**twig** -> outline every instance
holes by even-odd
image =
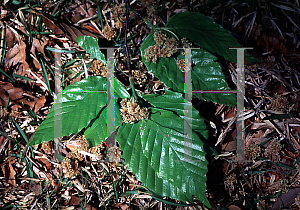
[[[130,61],[128,48],[127,43],[127,34],[128,28],[129,12],[129,0],[126,0],[126,19],[125,34],[125,39],[124,46],[126,51],[126,55],[127,67],[129,71],[129,76],[131,77],[132,74],[130,65]]]
[[[134,86],[132,76],[132,71],[130,65],[130,60],[128,48],[127,43],[127,34],[128,28],[129,12],[130,9],[129,4],[129,0],[126,0],[126,18],[125,35],[125,39],[124,46],[126,51],[126,55],[127,67],[129,71],[129,79],[132,90],[132,94],[135,99],[137,99],[137,96],[136,95]]]

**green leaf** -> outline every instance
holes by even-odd
[[[221,66],[215,61],[217,58],[208,52],[202,49],[191,49],[191,58],[193,63],[192,78],[192,90],[230,90],[226,82]],[[153,73],[170,89],[177,92],[184,93],[184,74],[178,67],[174,58],[159,58],[157,63],[153,63],[146,62],[144,55],[145,54],[144,50],[150,46],[156,45],[153,36],[153,32],[145,39],[141,47],[142,61],[148,66],[148,70]],[[206,100],[228,105],[232,106],[236,106],[236,95],[231,93],[194,93],[197,97],[202,98]],[[181,54],[177,58],[183,58]]]
[[[21,128],[14,120],[15,119],[10,118],[14,124],[17,130],[21,136],[23,140],[27,143],[28,143],[28,140],[25,134]]]
[[[107,93],[99,92],[100,91],[107,91],[107,82],[106,78],[98,76],[90,77],[81,81],[68,86],[62,93],[61,113],[62,125],[62,136],[68,136],[74,133],[78,133],[80,130],[89,126],[89,129],[86,130],[88,136],[87,140],[90,142],[90,146],[94,146],[102,142],[106,136],[106,132],[94,133],[89,130],[92,126],[102,127],[106,129],[106,118],[103,121],[103,114],[106,117],[106,113]],[[27,144],[29,146],[49,141],[54,139],[54,123],[55,109],[59,109],[58,108],[56,103],[50,110],[46,120],[42,122],[32,140]],[[114,92],[116,99],[121,98],[129,98],[130,96],[126,89],[116,78],[114,82],[115,86]],[[115,114],[120,115],[120,111]],[[100,119],[95,119],[100,116]],[[115,118],[120,119],[120,116]],[[120,125],[117,122],[116,125]]]
[[[86,52],[90,54],[91,58],[95,58],[105,64],[107,64],[105,57],[105,55],[100,51],[98,43],[98,39],[93,37],[87,36],[78,36],[76,39],[77,42],[79,46],[83,48]]]
[[[174,32],[175,34],[180,36],[181,38],[184,37],[193,42],[198,44],[202,48],[222,56],[227,60],[234,62],[237,62],[237,50],[233,49],[228,49],[235,47],[242,47],[241,46],[228,30],[226,30],[220,25],[214,22],[214,21],[211,17],[205,16],[199,13],[191,12],[183,12],[174,15],[170,19],[166,25],[166,28]],[[259,60],[254,58],[245,50],[245,63],[248,64],[254,62],[259,62]]]
[[[183,119],[187,119],[184,112],[188,110],[184,110],[185,104],[186,102],[181,93],[174,92],[167,89],[166,89],[164,94],[163,95],[157,94],[142,95],[142,97],[154,107],[158,108],[162,108],[165,110],[171,111],[175,113]],[[200,133],[206,140],[208,137],[208,133],[206,125],[203,123],[203,119],[199,116],[199,113],[193,106],[191,116],[193,117],[190,119],[192,123],[192,129],[197,132]]]
[[[206,185],[207,162],[205,158],[206,153],[201,138],[207,137],[207,132],[204,120],[194,115],[196,113],[193,108],[193,128],[201,133],[199,134],[192,130],[192,138],[190,138],[193,146],[188,148],[192,150],[192,157],[185,148],[184,135],[184,122],[183,118],[184,108],[183,98],[176,93],[167,92],[166,96],[142,96],[155,106],[159,106],[161,108],[150,107],[151,112],[150,119],[133,124],[125,124],[119,128],[117,135],[117,139],[123,152],[123,155],[130,170],[144,183],[146,187],[157,193],[177,200],[193,202],[193,196],[197,196],[201,202],[210,207],[210,205],[205,195]],[[192,158],[192,161],[186,158]]]
[[[201,50],[193,50],[191,56],[193,64],[192,79],[192,86],[193,90],[221,90],[225,91],[230,89],[227,83],[221,67],[217,62],[213,62],[217,58],[205,50],[199,49]],[[203,98],[206,100],[228,105],[235,107],[237,102],[236,94],[230,93],[192,93],[199,98]]]

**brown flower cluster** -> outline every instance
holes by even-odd
[[[2,106],[0,106],[0,121],[7,119],[8,115],[9,116],[13,118],[18,118],[22,116],[22,112],[18,111],[19,110],[14,110],[8,111],[8,109]]]
[[[235,173],[231,173],[231,174],[227,176],[225,182],[224,180],[225,188],[229,190],[229,194],[230,193],[234,190],[234,185],[237,181],[236,175]]]
[[[275,110],[276,111],[282,111],[280,112],[284,111],[287,107],[289,103],[287,97],[282,95],[275,95],[275,99],[272,100],[271,104],[271,108]]]
[[[179,69],[183,72],[184,72],[185,68],[185,60],[183,59],[176,59],[176,63]]]
[[[102,77],[107,77],[107,66],[106,68],[105,64],[98,60],[94,60],[91,66],[91,70],[94,74],[104,76]]]
[[[147,79],[147,75],[141,71],[139,70],[133,70],[132,73],[134,80],[134,82],[139,83],[137,84],[141,84],[140,85],[145,83]]]
[[[105,159],[105,157],[104,153],[105,149],[106,149],[105,144],[101,143],[103,144],[99,144],[94,147],[93,147],[88,150],[88,152],[92,154],[96,154],[100,159]]]
[[[270,159],[275,162],[279,162],[280,158],[280,156],[279,152],[282,148],[282,146],[279,141],[279,140],[276,139],[270,143],[266,149],[264,154],[266,154],[264,155]]]
[[[161,46],[163,45],[168,38],[166,34],[161,31],[157,31],[159,32],[155,32],[154,35],[154,39],[156,43],[156,45]]]
[[[134,98],[131,98],[129,101],[126,97],[126,99],[123,99],[120,104],[121,104],[121,109],[120,109],[122,117],[125,123],[129,123],[132,124],[143,119],[148,119],[149,113],[148,114],[148,109],[144,107],[145,108],[140,108],[140,106],[139,106]]]
[[[121,6],[117,6],[112,9],[112,18],[114,21],[114,27],[118,29],[123,28],[125,27],[126,23],[126,8],[125,8]],[[132,18],[133,18],[134,14],[132,11],[129,11],[129,17]]]
[[[79,161],[83,161],[84,159],[84,155],[79,152],[82,151],[87,151],[89,144],[84,135],[80,136],[77,142],[79,144],[77,148],[68,154],[66,158],[62,161],[62,168],[64,173],[66,177],[71,177],[78,174],[79,173],[79,169],[78,165]]]
[[[192,46],[192,44],[184,37],[180,40],[179,45],[179,47],[182,48],[191,48]]]
[[[61,164],[63,171],[63,172],[65,175],[65,177],[71,177],[77,175],[79,173],[78,160],[76,159],[66,157],[62,162]]]
[[[0,119],[5,119],[7,117],[8,113],[7,108],[0,106]]]
[[[146,58],[146,62],[152,62],[156,63],[157,59],[160,57],[169,57],[173,55],[173,54],[177,52],[177,42],[175,38],[173,37],[170,38],[165,34],[161,31],[156,31],[154,34],[154,39],[156,43],[154,46],[149,46],[146,50],[145,48],[145,53],[144,57]]]
[[[287,179],[281,179],[277,181],[276,184],[276,189],[282,191],[284,193],[288,192],[289,188],[289,180]]]
[[[81,152],[86,152],[92,154],[92,157],[98,157],[95,159],[99,159],[104,160],[105,158],[104,152],[106,148],[104,142],[96,146],[89,149],[88,148],[89,144],[84,135],[80,136],[79,135],[78,141],[75,142],[79,145],[77,145],[76,149],[69,153],[68,154],[61,164],[65,177],[70,177],[75,176],[79,173],[80,169],[78,164],[86,159],[86,156]]]
[[[120,6],[117,6],[112,9],[112,19],[114,20],[114,24],[117,29],[124,28],[126,24],[126,9]]]
[[[103,36],[108,40],[110,41],[111,39],[116,37],[116,31],[112,29],[114,28],[110,27],[112,26],[106,25],[102,31]]]
[[[260,146],[254,143],[250,143],[252,144],[246,146],[245,151],[246,155],[252,160],[253,160],[260,156],[261,152],[261,150]]]

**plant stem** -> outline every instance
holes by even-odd
[[[127,67],[129,71],[129,79],[132,90],[132,95],[136,100],[137,98],[135,91],[134,85],[132,77],[132,71],[130,65],[130,60],[128,48],[127,43],[127,34],[128,28],[129,12],[130,8],[129,7],[129,0],[126,0],[126,20],[125,35],[125,39],[124,46],[126,51],[126,55]]]
[[[137,101],[137,95],[136,95],[133,81],[133,79],[130,75],[129,79],[131,88],[132,88],[132,95]]]

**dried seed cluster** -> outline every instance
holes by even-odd
[[[192,44],[185,38],[182,38],[178,43],[174,37],[169,38],[166,34],[161,31],[156,31],[153,36],[154,39],[156,44],[145,49],[144,53],[145,51],[144,57],[146,58],[146,62],[152,62],[156,63],[157,59],[161,57],[170,57],[179,50],[176,49],[179,48],[191,48]],[[185,60],[183,59],[177,59],[176,62],[177,65],[182,72],[185,70]],[[180,49],[179,51],[184,55],[185,55],[184,49]]]
[[[93,147],[88,150],[88,152],[92,154],[96,154],[100,159],[104,159],[105,155],[104,157],[104,152],[106,148],[105,145],[104,141],[102,144],[99,144],[94,147]]]
[[[120,6],[117,6],[112,9],[112,18],[114,21],[115,26],[117,29],[124,28],[126,23],[126,9]]]
[[[7,117],[8,113],[7,108],[0,106],[0,119],[3,119]]]
[[[264,155],[270,159],[275,162],[279,162],[280,158],[279,152],[282,148],[282,146],[279,141],[279,140],[276,139],[270,143],[266,149],[264,154],[266,154]]]
[[[157,59],[160,57],[168,57],[172,56],[176,51],[177,53],[177,43],[176,39],[172,37],[170,38],[165,35],[162,31],[159,31],[154,33],[154,39],[156,43],[154,46],[149,46],[149,47],[145,49],[145,53],[144,57],[145,57],[147,62],[152,62],[156,63]]]
[[[120,6],[117,6],[112,9],[112,18],[114,21],[114,27],[118,29],[124,28],[126,24],[126,10],[125,8]],[[133,18],[134,14],[131,10],[129,13],[130,18]]]
[[[155,32],[154,35],[154,39],[156,43],[156,45],[161,46],[164,44],[164,43],[168,38],[166,34],[161,31],[157,31],[159,32]]]
[[[275,99],[272,100],[271,105],[271,109],[272,109],[276,111],[284,111],[287,107],[289,103],[287,97],[286,97],[282,95],[275,95]]]
[[[184,37],[180,40],[179,45],[179,47],[182,48],[191,48],[192,46],[192,44]]]
[[[62,166],[63,171],[65,175],[65,177],[71,177],[78,174],[79,173],[78,166],[78,160],[76,159],[74,159],[66,157],[62,162],[61,164]]]
[[[224,182],[226,189],[230,190],[228,191],[231,192],[234,190],[234,182],[235,184],[237,180],[236,178],[236,174],[234,173],[232,173],[228,176],[227,176],[225,181]]]
[[[82,151],[87,151],[87,149],[89,145],[89,144],[84,135],[80,135],[82,136],[79,136],[79,140],[76,142],[79,143],[78,147],[76,148],[78,149],[76,149],[70,153],[69,153],[67,157],[76,159],[80,161],[83,161],[84,159],[84,155],[79,152]]]
[[[260,156],[261,152],[261,150],[260,146],[254,143],[251,144],[247,146],[246,145],[245,151],[246,155],[251,159],[253,159],[251,160],[255,159]]]
[[[104,76],[102,77],[107,77],[107,66],[106,68],[105,64],[98,60],[94,60],[91,66],[91,70],[94,74]]]
[[[112,38],[115,38],[117,33],[116,32],[111,26],[107,25],[106,25],[102,31],[103,36],[108,40],[110,41]]]
[[[289,184],[287,183],[289,183],[288,179],[281,179],[277,181],[276,184],[276,188],[277,190],[281,190],[283,193],[288,192],[289,188]]]
[[[5,119],[9,116],[13,118],[18,118],[22,116],[22,112],[20,112],[17,110],[11,110],[9,113],[8,109],[2,106],[0,106],[0,121],[4,120]]]
[[[229,185],[233,185],[236,181],[237,179],[236,178],[236,174],[235,173],[231,173],[226,179],[226,183]]]
[[[122,117],[124,122],[127,123],[133,124],[135,122],[139,121],[143,119],[148,119],[149,113],[148,114],[148,109],[144,107],[145,108],[140,108],[140,106],[139,106],[134,98],[131,98],[129,101],[126,97],[126,99],[123,99],[120,104],[121,104],[121,109],[120,109]]]
[[[104,161],[105,157],[104,152],[106,148],[104,141],[103,143],[91,148],[88,151],[88,148],[89,144],[84,135],[82,135],[78,137],[78,141],[76,142],[78,145],[76,149],[69,153],[65,159],[61,163],[63,171],[65,175],[65,177],[69,177],[76,176],[79,172],[79,162],[84,161],[85,159],[85,155],[84,155],[79,151],[82,151],[97,155],[97,159],[99,158]]]
[[[145,83],[147,79],[147,75],[141,71],[139,70],[133,70],[132,73],[134,79],[136,83],[140,84],[141,85]]]
[[[183,59],[176,59],[176,63],[179,69],[183,72],[184,72],[185,68],[185,60]]]

